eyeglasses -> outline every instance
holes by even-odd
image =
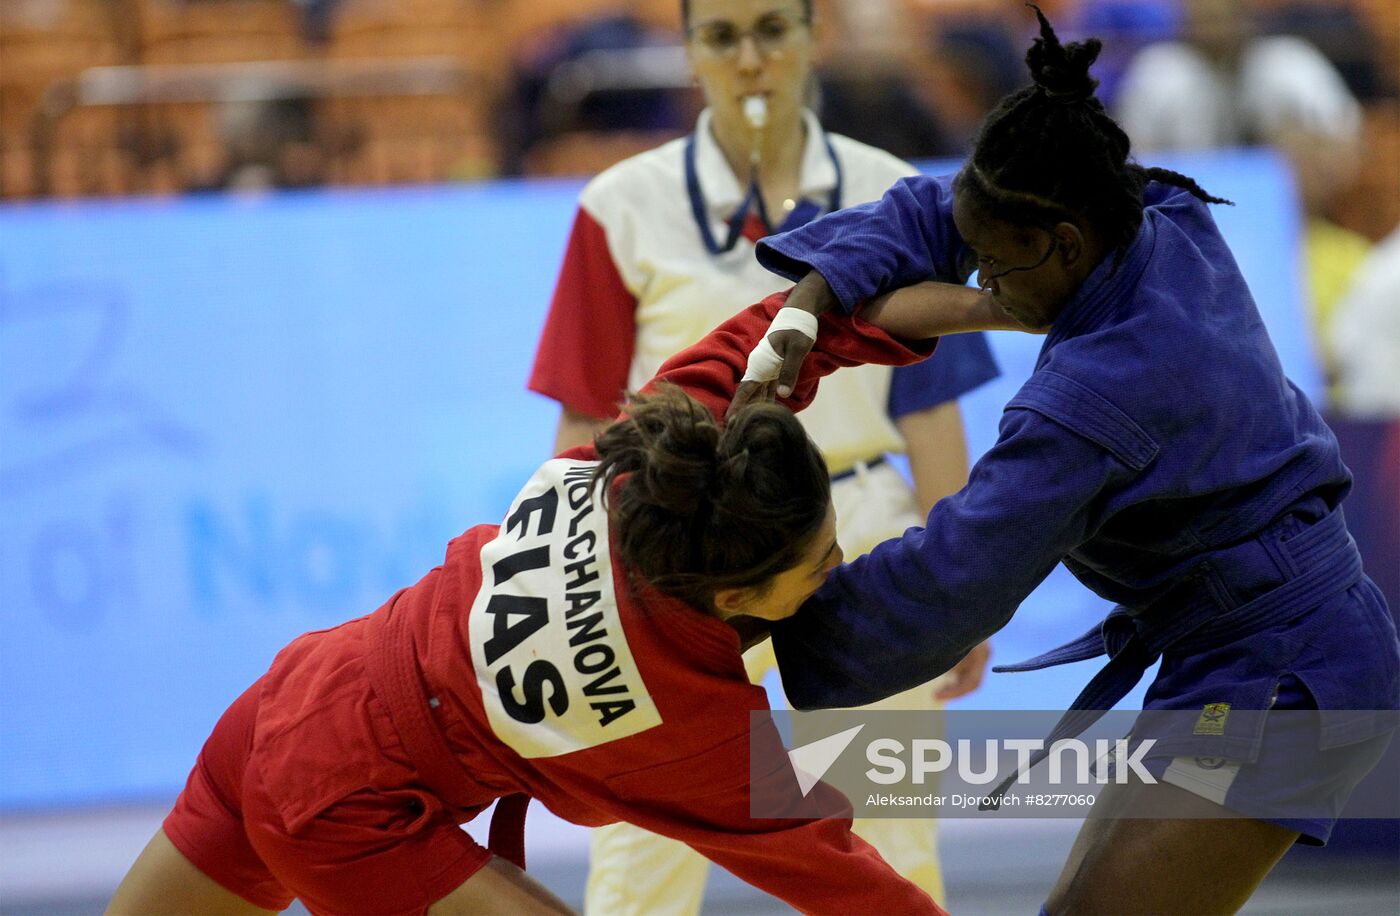
[[[734,23],[722,20],[706,22],[689,30],[689,35],[712,56],[728,58],[737,56],[745,37],[751,37],[760,56],[771,57],[781,54],[791,46],[801,27],[810,24],[806,18],[795,19],[780,13],[771,13],[762,17],[749,29],[739,29]]]
[[[975,258],[978,274],[978,288],[984,290],[988,289],[991,283],[1012,273],[1030,271],[1037,269],[1046,263],[1058,248],[1058,238],[1052,234],[1049,245],[1044,253],[1034,264],[1023,266],[1015,266],[998,270],[994,270],[998,266],[996,259],[979,255]]]

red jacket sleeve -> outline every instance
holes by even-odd
[[[624,284],[612,256],[603,227],[582,207],[578,209],[528,384],[529,389],[553,399],[570,408],[600,419],[614,418],[624,395],[634,348],[636,301]]]
[[[819,781],[806,796],[801,794],[776,729],[770,721],[754,723],[752,746],[747,731],[695,756],[607,778],[608,785],[623,807],[617,816],[650,831],[679,840],[752,885],[807,913],[946,914],[926,893],[894,871],[869,844],[850,832],[850,803],[833,788]],[[753,811],[790,814],[782,818],[755,817]]]
[[[725,321],[703,339],[667,360],[643,390],[650,390],[663,383],[675,384],[718,416],[722,416],[734,394],[746,368],[749,353],[766,334],[772,320],[786,300],[790,290],[774,294]],[[805,361],[792,395],[780,401],[795,411],[805,408],[815,398],[819,379],[841,368],[865,364],[906,365],[929,357],[938,341],[902,342],[858,317],[831,312],[820,317],[817,343]]]

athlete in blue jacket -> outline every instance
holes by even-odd
[[[1285,378],[1248,289],[1205,204],[1220,203],[1183,175],[1130,162],[1128,139],[1097,101],[1088,69],[1100,47],[1096,40],[1062,47],[1042,15],[1040,36],[1026,57],[1036,83],[1006,98],[984,123],[970,160],[954,179],[906,178],[878,202],[842,211],[760,244],[760,260],[799,283],[787,304],[811,310],[854,307],[874,295],[931,279],[962,284],[976,262],[983,290],[1021,326],[1048,333],[1033,375],[1006,407],[996,444],[973,469],[967,488],[937,504],[927,523],[835,572],[802,613],[773,629],[785,690],[797,708],[859,706],[930,678],[1006,624],[1022,600],[1062,561],[1090,590],[1120,605],[1087,636],[1010,671],[1110,655],[1051,738],[1072,735],[1124,696],[1160,656],[1162,665],[1145,698],[1148,710],[1302,709],[1383,711],[1324,720],[1297,771],[1322,774],[1308,790],[1331,810],[1299,817],[1088,821],[1046,906],[1049,912],[1212,912],[1238,909],[1293,841],[1324,843],[1346,796],[1385,749],[1400,701],[1400,648],[1384,598],[1365,575],[1339,506],[1351,483],[1334,437],[1302,393]],[[1156,783],[1108,787],[1098,809],[1207,815],[1261,790],[1258,761],[1270,719],[1258,714],[1227,718],[1222,734],[1198,734],[1188,726],[1157,737]],[[930,285],[931,305],[971,294],[944,284]],[[786,377],[794,375],[802,347],[787,352],[775,333]]]

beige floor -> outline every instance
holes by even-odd
[[[165,811],[159,806],[0,816],[0,913],[4,916],[83,916],[100,913],[107,895],[158,824]],[[950,820],[942,825],[951,910],[958,914],[1035,914],[1077,826],[1073,821],[1029,821],[986,823]],[[1256,916],[1367,916],[1400,913],[1400,860],[1353,861],[1301,849],[1273,874],[1244,912]],[[576,906],[581,900],[586,871],[586,832],[557,820],[536,806],[530,814],[530,870]],[[792,912],[787,908],[718,870],[712,879],[705,907],[705,913],[746,916]]]

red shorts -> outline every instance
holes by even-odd
[[[229,707],[206,742],[185,787],[162,828],[178,850],[208,877],[247,901],[265,909],[284,910],[296,896],[314,913],[419,914],[463,883],[489,860],[491,855],[465,832],[438,798],[414,785],[389,790],[368,787],[346,793],[291,832],[280,808],[269,795],[252,752],[254,727],[264,680],[259,680]],[[315,773],[306,773],[307,782],[314,781]]]

